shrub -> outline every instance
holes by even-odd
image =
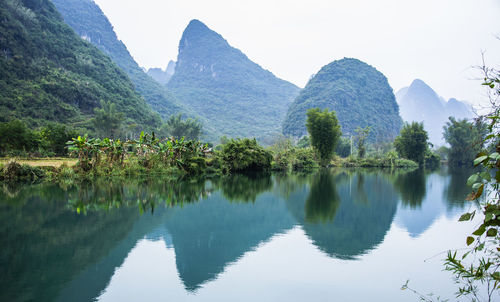
[[[271,168],[272,155],[270,151],[266,150],[258,144],[255,139],[246,139],[232,139],[221,147],[223,148],[217,154],[221,161],[223,170],[231,172],[254,171],[261,171]]]

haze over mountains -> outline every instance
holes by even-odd
[[[400,114],[404,121],[409,122],[415,121],[420,122],[424,122],[424,127],[428,133],[430,142],[437,146],[445,144],[443,137],[443,127],[447,121],[450,115],[458,119],[468,118],[469,119],[475,117],[471,106],[465,103],[452,98],[446,102],[443,98],[438,95],[433,89],[420,79],[415,79],[410,86],[400,89],[396,94],[396,98],[400,108]]]
[[[415,80],[411,86],[401,89],[397,94],[398,105],[385,76],[373,67],[356,59],[347,58],[335,61],[323,67],[302,90],[293,84],[279,78],[252,61],[241,51],[233,47],[220,35],[198,20],[192,20],[187,26],[180,41],[177,62],[170,61],[166,69],[152,68],[145,72],[134,60],[123,43],[117,37],[108,19],[93,0],[60,0],[33,2],[8,0],[2,10],[2,17],[7,21],[2,23],[0,70],[0,121],[8,121],[16,118],[24,120],[30,127],[38,127],[50,120],[85,129],[93,129],[90,120],[101,99],[117,103],[117,109],[125,114],[127,124],[135,124],[146,130],[160,127],[160,115],[164,120],[177,113],[197,118],[202,122],[205,133],[204,140],[218,142],[220,136],[239,137],[254,137],[268,142],[282,133],[289,136],[299,137],[306,134],[305,121],[307,108],[318,107],[336,110],[344,135],[354,135],[357,127],[371,126],[370,141],[390,141],[398,134],[402,124],[399,112],[404,121],[423,121],[433,144],[443,145],[442,128],[448,117],[465,118],[473,117],[471,107],[453,98],[446,102],[421,80]],[[55,11],[52,1],[60,12]]]
[[[174,61],[170,60],[166,69],[164,70],[160,68],[152,68],[148,69],[147,74],[162,85],[166,85],[174,74],[175,70],[176,63]]]
[[[198,20],[192,20],[188,25],[183,34],[179,46],[179,51],[175,73],[167,85],[182,102],[190,107],[206,121],[206,127],[217,135],[263,137],[279,134],[281,130],[281,123],[286,113],[287,108],[299,91],[298,87],[275,76],[252,61],[238,49],[231,47],[223,37]]]

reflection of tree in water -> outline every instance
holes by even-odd
[[[399,174],[394,183],[394,186],[400,194],[401,200],[403,205],[411,208],[412,209],[420,208],[424,198],[426,194],[426,177],[425,173],[423,169],[419,169],[405,173]]]
[[[382,172],[371,173],[364,171],[362,181],[356,173],[331,173],[331,181],[322,182],[322,186],[329,186],[330,188],[316,189],[323,192],[332,191],[332,186],[336,187],[335,191],[340,202],[336,202],[334,218],[326,222],[314,222],[307,219],[307,209],[306,200],[309,201],[313,192],[314,180],[317,175],[311,179],[311,190],[298,190],[287,199],[287,207],[300,224],[301,223],[306,234],[318,248],[333,257],[344,259],[353,259],[357,256],[363,254],[372,249],[383,240],[392,223],[397,207],[397,196],[391,184]],[[366,202],[357,202],[363,195],[367,198]],[[323,214],[323,217],[328,217],[332,214]],[[326,213],[331,209],[327,207]],[[320,184],[319,180],[316,185]]]
[[[450,174],[450,178],[449,185],[445,189],[443,194],[444,198],[447,202],[447,208],[451,210],[451,209],[456,208],[463,208],[467,202],[465,199],[467,195],[471,192],[472,188],[466,185],[468,177],[476,171],[472,168],[468,167],[449,167]]]
[[[266,173],[249,173],[245,174],[235,174],[225,177],[218,178],[213,180],[214,185],[217,189],[221,190],[225,198],[231,201],[254,202],[259,194],[263,192],[268,191],[272,188],[273,183],[270,174]]]
[[[339,206],[340,199],[336,190],[336,185],[334,181],[334,177],[330,171],[325,169],[314,175],[311,184],[310,192],[305,205],[305,220],[309,222],[320,222],[325,223],[334,219],[335,214]]]
[[[98,212],[86,215],[78,215],[74,211],[68,210],[66,200],[68,192],[55,185],[49,184],[42,184],[22,187],[17,195],[13,198],[0,193],[0,220],[5,228],[0,229],[0,301],[53,301],[65,284],[71,280],[77,274],[106,255],[130,230],[134,222],[139,217],[138,210],[125,208],[110,212]],[[102,284],[101,291],[106,284]]]
[[[206,197],[210,192],[206,185],[206,181],[202,179],[192,179],[184,181],[172,182],[151,179],[139,181],[135,180],[123,181],[97,181],[70,187],[68,190],[68,201],[69,207],[79,212],[87,213],[89,211],[109,210],[113,208],[128,207],[134,206],[139,208],[140,212],[154,212],[155,208],[160,205],[169,206],[167,207],[189,203],[196,202]]]

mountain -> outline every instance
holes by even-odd
[[[341,125],[343,135],[355,135],[355,128],[371,126],[371,131],[369,136],[371,141],[386,141],[391,140],[399,134],[402,123],[393,91],[384,75],[368,64],[353,58],[345,58],[333,62],[323,67],[308,83],[289,108],[283,127],[283,133],[289,136],[300,137],[307,133],[305,125],[306,119],[306,111],[311,108],[317,107],[336,111],[337,116]]]
[[[471,118],[475,116],[470,105],[452,98],[446,102],[443,98],[438,95],[433,89],[420,79],[415,79],[410,86],[403,88],[396,93],[396,98],[400,108],[400,112],[401,116],[405,122],[409,122],[413,121],[424,122],[424,127],[428,133],[430,142],[437,146],[445,144],[445,142],[442,136],[443,128],[450,115],[458,119]]]
[[[163,70],[160,68],[152,68],[148,69],[147,74],[159,83],[163,85],[166,85],[169,81],[173,75],[175,71],[175,67],[176,63],[175,62],[171,60],[168,64],[167,69]]]
[[[93,44],[106,54],[122,69],[126,72],[134,84],[136,89],[144,98],[163,118],[167,118],[172,114],[186,111],[166,88],[146,74],[139,66],[132,57],[125,46],[117,37],[110,22],[96,3],[92,0],[53,0],[53,2],[63,17],[67,24],[73,28],[78,34],[82,38]]]
[[[289,105],[300,89],[288,82],[278,78],[252,61],[238,49],[231,47],[221,35],[213,31],[200,21],[192,20],[184,31],[180,41],[178,57],[175,72],[167,86],[176,96],[201,116],[207,128],[211,129],[218,135],[226,135],[232,137],[265,137],[280,133],[280,127]]]
[[[141,96],[135,92],[134,86],[125,73],[97,48],[82,39],[67,25],[50,0],[3,0],[0,9],[0,122],[16,118],[26,121],[30,127],[40,126],[49,121],[64,123],[77,127],[91,127],[90,118],[101,100],[111,101],[116,104],[117,109],[125,114],[126,122],[137,124],[147,127],[157,127],[160,121],[159,116],[153,112]]]

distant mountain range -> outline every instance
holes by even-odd
[[[356,135],[355,130],[359,127],[372,127],[369,136],[371,141],[391,141],[399,134],[402,124],[394,94],[385,76],[373,67],[361,61],[351,58],[346,58],[332,62],[325,66],[315,75],[311,79],[290,107],[283,125],[283,134],[300,138],[307,133],[305,125],[307,109],[317,107],[336,111],[343,135]]]
[[[420,79],[415,79],[410,86],[400,89],[396,94],[396,99],[399,105],[401,116],[405,122],[417,121],[418,122],[424,122],[424,126],[429,135],[430,142],[437,146],[443,145],[445,142],[443,138],[443,127],[450,116],[460,119],[466,118],[469,119],[475,117],[471,106],[464,102],[459,101],[453,98],[446,101],[436,93],[433,89]]]
[[[184,112],[188,112],[164,86],[154,80],[143,71],[132,57],[124,44],[117,37],[110,22],[96,3],[91,0],[53,0],[53,2],[63,17],[66,23],[72,27],[80,37],[96,46],[107,55],[122,69],[126,72],[134,84],[136,89],[152,107],[155,110],[164,118],[168,118],[171,114]]]
[[[92,129],[90,119],[94,113],[94,108],[99,107],[100,100],[110,101],[116,104],[116,108],[125,114],[126,123],[138,125],[146,129],[159,127],[160,118],[134,89],[134,85],[127,76],[112,60],[93,45],[81,39],[64,21],[50,0],[41,0],[35,1],[22,0],[18,1],[2,1],[0,8],[0,69],[0,122],[15,119],[21,119],[31,127],[38,127],[50,121],[66,124],[76,128]]]
[[[175,70],[176,63],[175,62],[171,60],[168,64],[167,68],[164,70],[160,68],[152,68],[148,69],[147,74],[162,85],[166,85],[174,74]]]
[[[192,20],[184,31],[179,44],[179,50],[175,72],[167,86],[182,102],[191,108],[197,114],[201,116],[206,128],[217,136],[224,135],[232,137],[253,137],[262,138],[281,134],[281,125],[289,105],[298,93],[299,88],[288,82],[278,78],[252,61],[238,49],[231,47],[223,37],[198,20]]]

